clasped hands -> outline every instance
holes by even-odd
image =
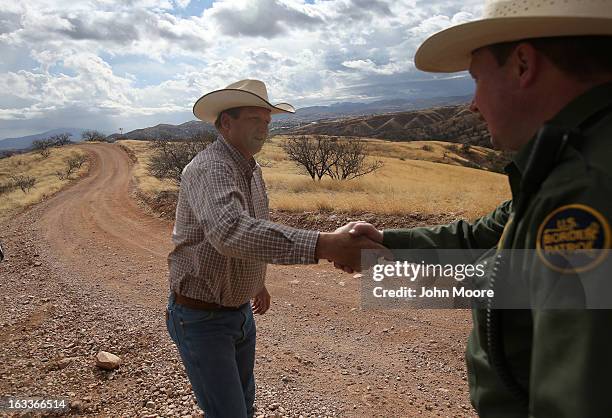
[[[349,273],[369,268],[369,265],[362,265],[362,250],[371,250],[373,255],[372,259],[377,259],[381,257],[390,260],[394,259],[391,251],[382,245],[383,237],[383,233],[367,222],[358,222],[351,222],[337,229],[332,233],[320,233],[316,251],[317,258],[322,259],[326,259],[334,263],[335,267]]]

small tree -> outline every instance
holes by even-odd
[[[281,146],[288,156],[291,161],[293,161],[304,169],[313,180],[321,180],[328,172],[330,165],[334,163],[336,155],[334,142],[337,140],[321,136],[310,137],[303,135],[301,136],[294,136],[285,141]]]
[[[37,140],[33,141],[32,146],[32,148],[38,152],[44,160],[50,156],[51,151],[51,147],[53,147],[54,143],[51,139],[40,139],[42,140]]]
[[[58,146],[58,147],[70,144],[72,142],[70,139],[72,135],[72,134],[66,132],[51,136],[49,139],[53,145],[54,146]]]
[[[22,175],[12,175],[11,179],[15,185],[21,189],[23,193],[27,193],[34,187],[36,182],[36,178],[30,176]]]
[[[371,162],[367,162],[368,151],[365,142],[360,140],[339,140],[334,143],[335,153],[334,164],[330,164],[327,173],[331,178],[339,180],[348,180],[363,176],[379,169],[383,166],[383,162],[379,160]]]
[[[184,168],[198,153],[206,148],[211,143],[215,140],[216,136],[208,131],[201,131],[196,134],[186,141],[172,141],[168,138],[154,140],[151,144],[154,153],[148,165],[148,170],[151,175],[159,179],[169,179],[178,185],[180,184],[182,172]]]
[[[368,151],[365,142],[355,139],[350,140],[331,137],[316,136],[311,138],[304,135],[290,138],[281,145],[291,160],[306,170],[312,179],[320,180],[326,175],[334,179],[345,180],[356,178],[372,172],[382,167],[383,161],[367,162]]]
[[[87,130],[82,132],[82,138],[84,141],[91,142],[104,142],[106,138],[106,136],[100,132],[96,130]]]

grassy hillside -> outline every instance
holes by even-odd
[[[421,213],[434,215],[452,214],[458,217],[474,218],[489,211],[502,201],[509,198],[509,190],[505,176],[493,172],[465,167],[465,162],[478,159],[494,158],[496,152],[486,148],[471,147],[468,161],[462,149],[454,144],[433,141],[401,143],[376,140],[369,140],[371,156],[384,162],[383,169],[355,180],[339,181],[325,179],[320,182],[312,181],[302,170],[289,160],[279,145],[284,138],[278,135],[269,141],[257,158],[264,166],[263,170],[272,209],[295,211],[323,211],[368,212],[379,214]],[[134,174],[138,190],[153,200],[159,195],[176,193],[177,187],[168,181],[161,181],[149,176],[146,167],[152,153],[146,141],[119,141],[134,152],[137,157]]]
[[[317,134],[337,136],[352,136],[385,139],[393,141],[437,140],[490,147],[490,138],[484,121],[476,114],[470,111],[467,104],[460,105],[440,107],[411,111],[342,118],[314,122],[292,129],[287,133],[296,134]]]
[[[84,151],[75,145],[56,148],[52,148],[49,157],[43,158],[36,151],[0,159],[0,185],[5,185],[11,182],[11,176],[17,175],[30,176],[36,179],[35,185],[29,192],[25,193],[18,187],[8,193],[0,193],[0,222],[3,222],[26,208],[41,201],[57,192],[67,185],[72,181],[87,172],[89,163],[86,163],[68,179],[60,179],[55,172],[65,170],[66,164],[65,159],[75,154],[85,155]]]

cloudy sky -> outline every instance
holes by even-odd
[[[366,101],[398,97],[411,98],[470,94],[473,82],[464,74],[436,75],[422,73],[414,69],[413,55],[420,42],[431,33],[479,15],[481,0],[135,0],[41,0],[21,1],[7,0],[0,4],[0,138],[26,135],[60,127],[93,128],[109,133],[166,123],[178,124],[192,119],[191,108],[195,100],[203,94],[243,78],[258,78],[267,82],[272,101],[287,101],[299,107],[343,101]]]

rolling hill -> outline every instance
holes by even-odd
[[[312,122],[286,131],[285,134],[314,134],[336,136],[353,136],[375,138],[396,141],[409,141],[434,140],[490,147],[490,137],[487,131],[485,123],[475,114],[471,112],[466,104],[412,111],[393,113],[380,115],[364,116]]]

